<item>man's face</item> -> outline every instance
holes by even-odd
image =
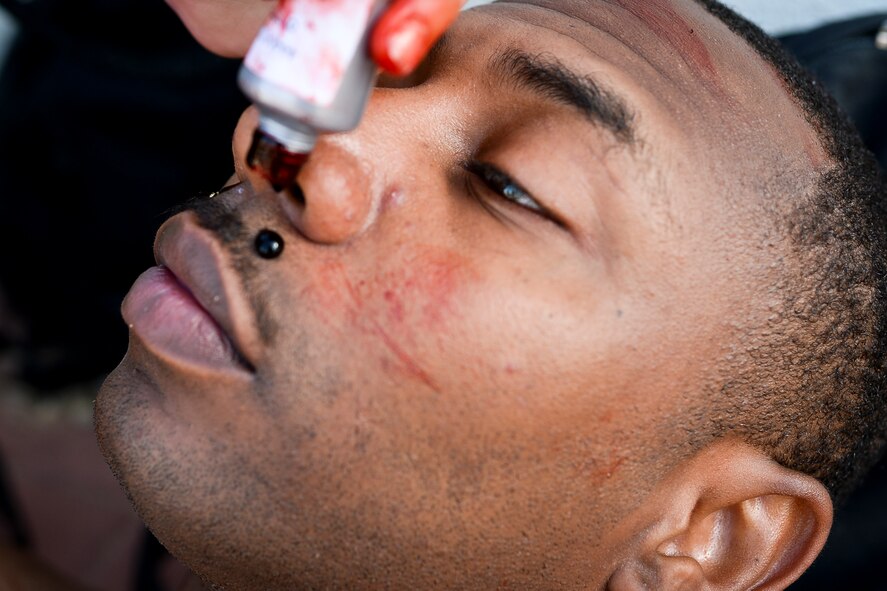
[[[416,78],[378,89],[358,131],[322,139],[299,178],[305,202],[275,192],[242,165],[256,114],[246,113],[233,139],[240,184],[162,226],[156,245],[159,260],[172,271],[150,270],[136,283],[123,308],[131,330],[130,349],[97,400],[97,424],[103,449],[148,525],[173,552],[211,580],[236,588],[554,588],[602,584],[616,525],[687,451],[693,417],[705,415],[719,364],[745,323],[767,311],[766,277],[774,257],[754,188],[776,161],[803,171],[822,158],[811,134],[770,70],[739,39],[692,2],[679,0],[561,1],[505,3],[468,11]],[[254,239],[263,228],[278,232],[286,245],[280,257],[265,260],[255,253]]]

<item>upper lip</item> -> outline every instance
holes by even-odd
[[[160,227],[154,246],[154,255],[157,263],[168,268],[189,291],[201,306],[221,328],[246,367],[253,371],[259,355],[260,342],[253,320],[253,313],[239,277],[230,266],[226,265],[227,258],[222,246],[209,231],[199,226],[191,212],[185,212],[172,218]]]

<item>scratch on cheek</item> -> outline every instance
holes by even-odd
[[[606,461],[600,462],[592,460],[591,465],[592,469],[588,473],[589,478],[595,481],[601,481],[611,478],[618,473],[621,467],[626,462],[626,457],[619,455],[614,449],[611,456]]]
[[[380,339],[389,351],[400,361],[401,365],[406,372],[425,384],[435,391],[439,391],[439,388],[429,375],[417,362],[413,356],[406,352],[380,323],[375,318],[364,316],[363,320],[369,325],[370,332]],[[361,294],[350,279],[343,272],[342,280],[350,297],[354,312],[364,311],[366,299]],[[402,316],[402,305],[399,300],[391,291],[387,291],[384,297],[388,302],[392,300],[401,307],[400,311]]]
[[[384,367],[397,368],[436,391],[440,390],[439,385],[411,351],[417,349],[417,334],[438,335],[446,333],[448,323],[455,313],[452,301],[467,267],[461,257],[444,251],[428,249],[417,254],[396,270],[382,272],[364,279],[352,279],[343,265],[337,262],[328,263],[320,269],[311,287],[304,291],[319,304],[321,319],[328,325],[341,326],[350,331],[355,330],[373,337],[383,345],[396,362],[392,364],[383,363]]]
[[[400,362],[405,370],[411,375],[423,383],[436,392],[440,392],[440,388],[425,370],[419,366],[415,359],[400,347],[396,341],[380,326],[375,322],[373,322],[375,333]]]

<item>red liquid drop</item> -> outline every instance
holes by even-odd
[[[298,153],[287,150],[283,145],[271,136],[257,128],[246,158],[247,164],[251,169],[259,171],[270,183],[275,190],[279,192],[295,184],[295,180],[302,167],[309,157],[310,153]]]

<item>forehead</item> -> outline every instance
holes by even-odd
[[[510,29],[516,38],[537,50],[571,62],[578,70],[603,76],[628,93],[638,108],[641,127],[652,141],[662,138],[669,146],[686,141],[686,148],[699,156],[727,158],[725,169],[733,168],[738,147],[747,149],[751,162],[763,166],[777,159],[797,162],[799,167],[820,167],[826,159],[819,143],[777,72],[748,43],[694,0],[505,0],[480,8],[498,19],[497,29],[505,36]]]

